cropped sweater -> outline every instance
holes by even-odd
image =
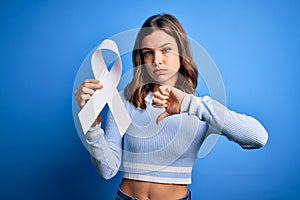
[[[268,138],[268,134],[262,125],[255,119],[249,116],[232,111],[216,101],[207,96],[201,98],[193,95],[186,95],[181,106],[182,113],[173,115],[165,118],[158,124],[156,124],[156,119],[165,109],[152,107],[151,103],[153,96],[150,92],[145,99],[147,106],[145,110],[137,108],[124,98],[124,94],[121,94],[126,108],[132,120],[132,122],[122,138],[110,110],[107,114],[105,132],[100,126],[91,128],[87,134],[86,139],[92,161],[100,175],[106,179],[112,178],[119,170],[123,172],[123,178],[160,183],[181,184],[190,184],[192,168],[198,151],[206,137],[213,133],[220,134],[237,143],[244,149],[259,148],[265,145]]]

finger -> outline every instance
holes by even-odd
[[[165,91],[170,95],[170,93],[174,90],[172,88],[168,87],[167,87]]]
[[[152,100],[152,104],[153,106],[162,107],[166,107],[168,102],[167,100],[163,100],[155,98]]]
[[[83,87],[82,90],[83,94],[86,94],[93,95],[95,91],[94,90],[87,87]]]
[[[167,108],[167,104],[162,105],[160,104],[153,104],[151,105],[155,108]]]
[[[163,95],[164,95],[168,96],[169,94],[169,90],[170,92],[169,86],[160,86],[159,88],[159,92]]]
[[[96,90],[97,89],[102,89],[103,87],[103,85],[98,83],[94,83],[86,82],[87,83],[83,83],[82,87],[85,87]]]
[[[83,100],[78,103],[80,108],[83,108],[86,102],[86,101]]]
[[[163,100],[165,100],[169,98],[168,93],[164,94],[160,93],[162,92],[157,91],[153,93],[153,96],[156,98]]]
[[[91,98],[91,95],[87,94],[81,94],[80,96],[81,100],[85,100],[85,101]]]
[[[96,79],[86,79],[82,84],[82,86],[88,87],[94,89],[101,89],[103,86],[100,84],[99,83],[100,81]]]
[[[161,120],[171,115],[166,111],[164,112],[157,117],[156,122],[158,124],[159,124]]]
[[[86,79],[86,81],[85,79],[83,83],[99,83],[99,80],[95,79]]]
[[[84,107],[85,103],[86,105],[87,99],[88,101],[91,97],[92,96],[87,94],[84,94],[80,95],[80,97],[76,97],[76,100],[80,108]]]

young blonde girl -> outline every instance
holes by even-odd
[[[191,181],[191,171],[199,149],[207,136],[211,134],[220,134],[248,149],[259,148],[266,144],[268,135],[263,126],[254,118],[230,110],[221,104],[207,96],[198,98],[194,95],[197,84],[198,72],[192,57],[187,37],[181,25],[174,16],[167,14],[152,16],[145,21],[137,36],[133,52],[133,79],[121,94],[125,106],[132,120],[131,124],[123,137],[120,136],[117,126],[110,111],[107,115],[105,132],[100,126],[99,121],[95,122],[88,132],[86,139],[95,167],[103,178],[108,179],[112,178],[119,170],[123,170],[123,177],[115,199],[137,199],[142,200],[149,199],[157,200],[161,199],[168,200],[181,199],[186,200],[191,199],[191,193],[187,186]],[[77,102],[81,109],[96,90],[105,87],[96,80],[91,79],[83,82],[75,92]]]

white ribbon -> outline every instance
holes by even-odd
[[[106,39],[101,43],[93,54],[91,60],[92,69],[95,79],[99,80],[104,87],[101,89],[96,91],[86,104],[81,110],[78,114],[79,120],[81,124],[84,134],[86,134],[89,129],[98,116],[101,111],[105,105],[107,103],[112,113],[119,130],[122,137],[127,129],[131,122],[131,119],[123,103],[117,88],[122,72],[122,65],[120,56],[118,48],[116,43],[112,40]],[[103,58],[101,50],[103,49],[107,49],[112,51],[116,53],[117,57],[111,70],[109,72]]]

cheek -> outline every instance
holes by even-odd
[[[144,57],[143,59],[145,64],[149,64],[152,63],[153,59],[153,57],[151,56],[147,56],[149,57]]]
[[[149,74],[151,74],[151,71],[153,67],[149,64],[145,64],[144,67],[145,71]]]
[[[180,67],[180,61],[179,56],[175,55],[172,55],[169,60],[169,66],[173,66],[171,67],[176,71],[178,71]]]

